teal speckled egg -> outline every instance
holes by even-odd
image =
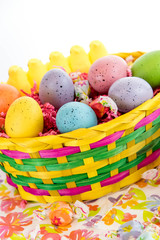
[[[58,111],[56,117],[56,122],[58,130],[62,133],[70,132],[71,131],[81,128],[89,128],[93,126],[97,125],[97,117],[95,113],[92,108],[85,104],[80,102],[71,102],[64,104]]]

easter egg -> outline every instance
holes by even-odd
[[[40,99],[43,104],[47,102],[48,102],[54,106],[54,107],[59,108],[64,104],[68,102],[70,102],[74,100],[74,86],[72,81],[68,74],[64,71],[60,69],[53,69],[49,71],[43,76],[43,77],[40,84],[39,91],[39,95]]]
[[[18,98],[21,96],[19,92],[15,87],[8,84],[0,84],[0,112],[6,113],[8,110],[8,109],[12,103],[13,102]]]
[[[75,130],[75,129],[84,128],[88,128],[97,125],[97,118],[95,113],[92,109],[92,108],[85,104],[80,102],[71,102],[63,105],[58,111],[56,117],[56,122],[58,130],[62,133],[63,133]]]
[[[13,137],[34,137],[38,136],[39,132],[43,132],[43,116],[42,111],[39,105],[34,99],[30,97],[25,96],[15,100],[11,105],[6,115],[5,124],[5,130],[8,136]]]
[[[116,80],[121,78],[123,77],[127,77],[127,71],[128,67],[126,62],[121,57],[113,55],[109,55],[101,58],[95,61],[91,66],[89,70],[88,76],[88,80],[91,85],[97,92],[102,93],[107,93],[109,88]]]
[[[147,82],[143,79],[136,77],[125,77],[127,78],[122,78],[113,83],[109,90],[108,94],[114,101],[117,105],[118,106],[118,110],[125,113],[135,108],[149,99],[153,97],[153,91],[149,83]]]
[[[153,88],[160,87],[160,50],[156,50],[158,51],[154,51],[146,53],[137,59],[133,64],[131,69],[133,77],[134,76],[139,77],[145,79],[152,87]]]

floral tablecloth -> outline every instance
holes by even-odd
[[[160,205],[160,181],[142,180],[135,184],[118,192],[106,196],[96,200],[84,203],[89,207],[89,214],[87,218],[81,218],[77,219],[75,218],[71,224],[63,227],[61,226],[56,226],[52,225],[48,216],[47,216],[42,220],[36,217],[35,212],[36,209],[50,207],[51,204],[46,205],[32,202],[27,202],[21,198],[16,189],[11,186],[6,182],[4,173],[0,171],[0,239],[24,240],[26,239],[31,240],[35,239],[50,240],[63,240],[67,239],[72,240],[92,240],[115,239],[160,239],[159,235],[157,233],[159,230],[159,218],[156,219],[156,225],[153,221],[154,217],[157,216],[157,210]],[[146,226],[151,226],[151,224],[157,227],[156,233],[152,234],[152,238],[137,238],[138,235],[147,229]],[[134,230],[140,228],[139,232]]]

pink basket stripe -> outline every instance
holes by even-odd
[[[30,158],[29,154],[28,153],[24,153],[19,151],[9,150],[1,150],[2,153],[7,156],[13,158],[19,159],[23,159]]]
[[[78,147],[65,147],[63,148],[56,149],[50,150],[43,150],[39,151],[40,156],[43,158],[55,158],[69,155],[74,154],[80,152],[80,148]]]
[[[108,136],[97,142],[90,144],[91,149],[99,147],[105,146],[114,142],[118,140],[123,135],[124,131],[121,131],[117,132]]]
[[[147,157],[140,163],[138,165],[138,169],[142,169],[141,168],[146,166],[156,160],[160,155],[160,149],[157,150],[153,153]]]
[[[6,177],[8,184],[9,184],[14,187],[17,188],[19,187],[14,183],[13,182],[11,178],[9,176],[8,178],[8,174]]]
[[[158,109],[146,117],[141,120],[141,121],[137,123],[134,129],[135,129],[135,130],[148,124],[152,122],[158,117],[160,116],[160,109]]]
[[[76,195],[80,194],[84,192],[91,191],[91,186],[89,185],[85,186],[82,186],[74,188],[66,189],[62,189],[57,191],[59,192],[61,196],[71,196],[69,195],[73,196],[71,195]]]
[[[129,170],[127,170],[114,176],[109,178],[102,181],[101,180],[101,185],[102,187],[116,183],[120,181],[124,178],[128,176],[129,174]]]
[[[37,196],[44,196],[42,195],[47,196],[49,196],[50,195],[48,191],[47,190],[39,189],[33,189],[29,187],[25,186],[23,186],[23,189],[27,192]]]

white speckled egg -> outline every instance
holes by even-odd
[[[149,99],[153,97],[153,92],[152,88],[148,82],[141,78],[135,77],[127,77],[119,79],[117,81],[113,83],[109,90],[108,95],[114,100],[118,107],[118,110],[125,113],[126,112],[128,112],[140,105]]]
[[[39,95],[40,99],[43,104],[47,102],[48,102],[54,106],[54,107],[59,108],[64,104],[68,102],[70,102],[74,100],[74,86],[72,80],[66,72],[60,69],[53,69],[49,71],[43,76],[43,77],[40,84],[39,91]]]
[[[64,104],[58,111],[56,117],[56,122],[58,130],[62,133],[70,132],[71,131],[81,128],[88,128],[97,125],[97,117],[95,113],[92,109],[92,108],[85,104],[80,102],[71,102]]]

